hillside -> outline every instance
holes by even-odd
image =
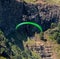
[[[59,0],[55,1],[56,0],[48,0],[50,1],[46,0],[23,0],[25,1],[19,0],[0,0],[0,59],[60,59],[60,9],[59,2],[60,4]],[[18,28],[20,29],[17,30],[15,29],[17,24],[24,22],[29,22],[27,21],[32,22],[34,22],[41,26],[43,31],[44,32],[41,32],[35,27],[31,25],[24,25]]]
[[[23,0],[28,3],[39,4],[39,3],[43,4],[47,4],[56,5],[60,6],[60,0]]]
[[[53,4],[60,5],[60,0],[46,0],[47,3]]]

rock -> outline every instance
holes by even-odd
[[[25,2],[20,2],[13,0],[14,1],[10,0],[7,0],[9,1],[5,0],[6,1],[1,0],[0,1],[0,16],[1,18],[0,23],[0,27],[2,30],[3,32],[4,30],[5,35],[9,35],[11,33],[15,31],[15,29],[16,25],[24,21],[31,21],[39,24],[39,26],[40,24],[43,30],[44,31],[48,29],[49,28],[50,28],[51,23],[56,22],[57,23],[59,21],[60,17],[60,7],[55,5],[47,5],[49,4],[45,5],[39,4],[35,5],[33,4],[29,4]],[[27,30],[30,34],[30,31],[32,33],[37,31],[37,32],[39,31],[35,29],[38,29],[33,26],[27,25],[29,26],[23,26],[22,31],[26,31],[25,28],[27,28]]]

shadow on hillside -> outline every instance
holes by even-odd
[[[26,16],[25,21],[29,21],[38,23],[41,27],[42,25],[43,31],[44,31],[48,29],[49,28],[50,28],[52,22],[58,22],[58,20],[57,20],[59,16],[59,12],[56,12],[59,10],[57,9],[58,7],[55,8],[54,6],[54,8],[50,6],[46,6],[45,4],[45,6],[37,5],[38,6],[33,5],[29,5],[25,3],[21,2],[17,2],[16,0],[0,0],[0,16],[2,20],[0,23],[1,24],[0,27],[6,36],[6,37],[10,39],[8,40],[12,42],[12,39],[10,38],[14,38],[15,39],[13,43],[20,47],[21,49],[22,47],[22,51],[24,49],[23,44],[23,40],[26,41],[27,41],[27,37],[33,37],[34,36],[35,32],[40,33],[40,32],[36,27],[29,25],[24,26],[26,25],[24,25],[21,27],[16,31],[15,29],[16,25],[24,21],[23,19],[23,15],[25,15]]]
[[[2,31],[3,31],[5,35],[9,40],[8,41],[15,44],[21,48],[23,51],[24,46],[23,48],[23,41],[22,43],[23,39],[23,38],[20,37],[21,40],[19,40],[18,36],[17,38],[18,34],[15,32],[15,28],[17,24],[22,22],[22,15],[23,11],[22,13],[23,7],[23,3],[22,2],[18,2],[14,0],[0,0],[0,10],[1,8],[0,12],[0,16],[2,20],[0,23],[0,27]],[[14,42],[13,43],[11,38],[14,38]],[[27,38],[24,37],[25,40]],[[14,33],[13,34],[13,32],[14,32]]]
[[[29,38],[34,37],[35,33],[35,32],[40,33],[40,32],[36,27],[36,31],[32,31],[30,28],[26,28],[26,26],[30,27],[33,27],[29,25],[24,26],[26,25],[24,25],[22,26],[16,30],[16,31],[11,33],[11,34],[6,37],[9,38],[9,42],[13,43],[14,44],[15,44],[21,48],[21,50],[24,50],[23,41],[27,41],[27,38],[29,37],[31,37]]]
[[[24,12],[22,12],[26,10],[24,8],[23,10],[24,4],[23,6],[23,2],[18,2],[14,0],[0,0],[1,5],[0,3],[1,12],[0,15],[2,19],[2,22],[0,23],[1,25],[0,26],[5,35],[9,40],[8,41],[12,43],[15,44],[21,48],[22,51],[24,48],[23,44],[23,40],[26,41],[27,41],[27,37],[33,37],[35,33],[35,32],[39,32],[40,31],[36,28],[33,27],[35,26],[27,25],[26,26],[24,25],[16,31],[15,29],[16,25],[22,22],[23,22],[22,18],[22,14],[23,16]],[[27,12],[28,11],[26,11],[26,12]],[[34,28],[34,29],[33,30],[33,28]],[[13,38],[13,39],[12,40],[12,38]],[[14,41],[13,40],[14,38]],[[12,42],[12,41],[13,41],[13,42]]]

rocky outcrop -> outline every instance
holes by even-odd
[[[58,23],[58,22],[60,18],[60,7],[55,5],[50,5],[46,4],[48,5],[36,4],[38,5],[28,4],[24,3],[24,7],[23,11],[24,9],[23,17],[24,15],[23,20],[28,21],[36,22],[37,23],[42,26],[43,30],[44,31],[48,29],[49,27],[50,29],[51,23],[57,23]],[[30,32],[36,31],[34,32],[39,31],[35,29],[37,28],[32,27],[31,31]],[[30,28],[31,27],[27,28],[29,31]],[[24,18],[25,16],[25,20]]]
[[[22,22],[25,21],[30,21],[35,22],[42,26],[43,30],[44,31],[48,29],[49,28],[50,28],[51,23],[54,22],[58,22],[60,18],[60,7],[55,5],[51,6],[53,5],[45,5],[39,4],[35,5],[31,4],[28,4],[24,2],[20,2],[13,0],[14,1],[10,0],[0,0],[0,19],[1,17],[0,24],[0,28],[4,31],[5,35],[7,35],[16,30],[15,29],[15,28],[17,24]],[[24,26],[19,30],[25,31],[26,33],[26,31],[30,33],[30,32],[34,32],[38,30],[34,27],[29,25],[26,26]],[[26,30],[23,30],[24,29]]]

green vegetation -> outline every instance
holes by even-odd
[[[49,36],[51,40],[56,40],[56,42],[60,44],[60,23],[57,24],[59,25],[52,23],[51,29],[49,33],[51,33],[49,35],[51,36]]]
[[[51,23],[51,27],[52,29],[58,26],[57,25],[56,23],[55,23]]]
[[[32,41],[29,37],[26,39],[29,39],[25,42],[24,43],[25,46],[25,43],[31,45],[31,46],[34,45],[35,42],[36,41],[32,39]],[[33,42],[34,42],[34,43],[33,44]]]
[[[0,56],[0,59],[7,59],[4,57]]]
[[[36,59],[41,59],[40,55],[37,53],[33,51],[32,50],[33,59],[35,58]]]
[[[44,0],[46,3],[51,4],[60,5],[60,0]],[[35,3],[37,1],[35,0],[24,0],[25,2],[30,3]]]
[[[44,32],[41,32],[40,35],[40,39],[43,40],[44,40]]]
[[[47,3],[52,4],[60,5],[60,0],[45,0]]]
[[[39,56],[40,55],[36,53],[26,49],[23,51],[19,50],[13,50],[17,53],[15,53],[16,55],[11,58],[13,59],[41,59],[41,57]],[[19,49],[17,48],[16,48],[14,49]],[[17,52],[18,51],[18,54]]]
[[[32,2],[33,3],[37,0],[24,0],[25,2],[30,3]]]
[[[21,8],[20,8],[20,4],[19,2],[15,3],[14,4],[11,0],[12,5],[7,2],[7,1],[8,0],[4,1],[4,3],[2,2],[1,4],[3,5],[0,5],[2,9],[1,10],[1,15],[3,12],[3,16],[2,14],[0,18],[1,19],[0,22],[1,27],[0,28],[4,31],[3,33],[0,29],[0,55],[3,55],[1,56],[0,57],[0,59],[4,59],[8,58],[15,59],[41,59],[40,55],[39,55],[33,51],[32,51],[28,49],[25,48],[27,47],[24,47],[25,44],[21,42],[23,42],[23,41],[27,44],[31,45],[31,46],[35,44],[36,44],[36,39],[39,40],[37,39],[42,39],[40,40],[43,41],[46,36],[47,38],[46,37],[47,41],[48,42],[43,42],[45,43],[48,44],[46,43],[50,43],[50,42],[49,40],[50,39],[52,43],[53,41],[54,43],[53,45],[55,46],[53,47],[54,53],[55,51],[60,58],[60,23],[58,23],[60,16],[60,7],[55,6],[55,5],[53,7],[52,4],[57,4],[58,5],[60,4],[60,0],[55,0],[57,1],[53,0],[44,0],[49,4],[37,6],[32,4],[33,5],[29,5],[24,3],[24,8],[27,8],[22,11],[24,11],[23,13],[25,14],[21,14],[19,11],[23,9]],[[26,16],[25,19],[27,18],[28,20],[25,21],[31,21],[41,24],[41,25],[45,31],[40,33],[39,35],[35,35],[37,36],[32,38],[34,39],[30,38],[27,38],[29,33],[32,34],[32,37],[34,33],[28,32],[28,30],[32,30],[32,32],[37,31],[36,29],[31,27],[31,28],[28,26],[24,28],[21,28],[23,29],[16,31],[18,32],[14,31],[15,29],[15,25],[19,23],[20,22],[19,18],[20,20],[20,14],[21,16],[25,15]],[[29,3],[33,3],[37,0],[23,0]],[[25,49],[23,50],[21,49],[23,45],[24,48]],[[7,56],[5,58],[4,56],[4,52]],[[45,32],[46,30],[48,33],[47,35]],[[5,37],[7,36],[4,34],[6,34],[10,37]],[[40,30],[42,31],[41,27]],[[22,33],[24,35],[21,35]],[[50,4],[51,4],[51,5],[47,5]],[[5,18],[6,15],[6,20]],[[24,18],[23,16],[22,19]],[[24,29],[27,28],[26,30]],[[19,8],[17,8],[18,6]],[[34,19],[33,17],[34,15]],[[51,29],[50,27],[51,25]],[[11,32],[11,36],[10,34]],[[39,36],[40,34],[40,38]],[[49,39],[48,38],[48,37],[50,38]],[[42,42],[41,43],[42,44],[43,44]],[[39,44],[40,46],[40,42]],[[1,2],[2,0],[0,1]],[[53,23],[54,22],[56,23]],[[21,31],[21,34],[20,33]]]
[[[0,48],[1,51],[0,52],[1,55],[4,51],[8,56],[7,56],[4,58],[3,55],[2,56],[0,56],[0,59],[5,59],[10,57],[11,59],[39,59],[42,58],[39,56],[40,55],[34,52],[29,50],[28,49],[24,48],[23,52],[19,47],[11,42],[8,42],[8,39],[5,38],[4,34],[3,34],[3,32],[0,30],[0,46],[3,46]],[[28,40],[30,42],[29,38]],[[5,44],[8,44],[8,45]],[[10,52],[10,55],[9,55]],[[8,47],[10,47],[8,48]],[[8,56],[10,56],[8,57]],[[33,41],[32,41],[33,42]],[[32,43],[31,44],[32,44]],[[9,46],[8,45],[9,45]],[[8,47],[7,47],[8,46]],[[6,48],[5,48],[6,47]],[[13,54],[13,55],[12,54]]]

